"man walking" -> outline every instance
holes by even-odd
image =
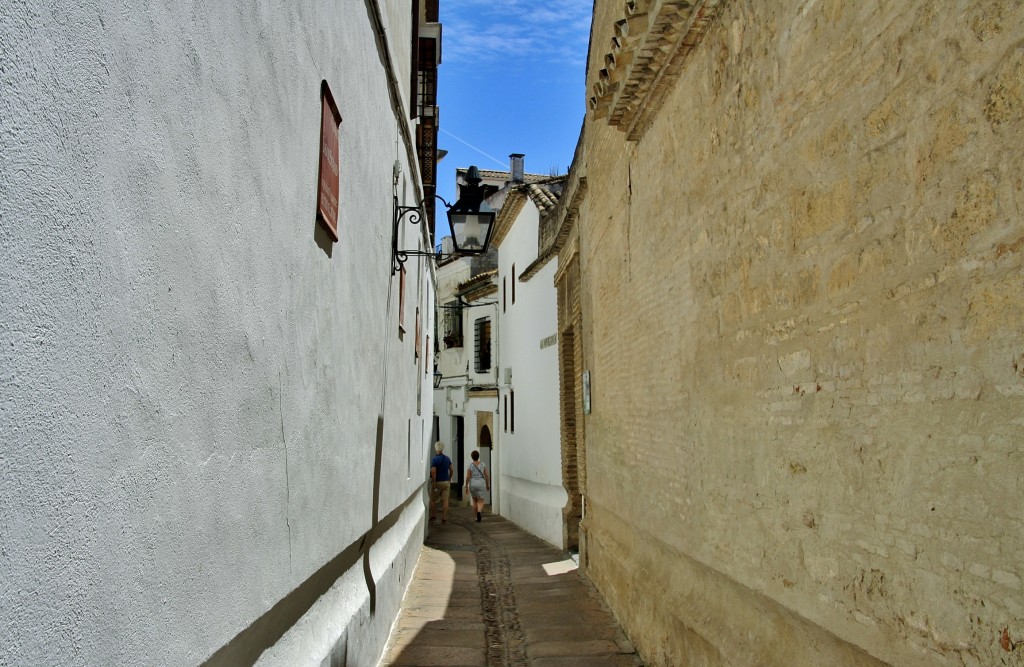
[[[449,507],[450,489],[450,483],[453,476],[453,465],[451,459],[443,453],[444,443],[439,441],[434,444],[436,455],[432,458],[430,471],[431,483],[430,520],[434,520],[436,516],[436,504],[439,499],[442,505],[442,523],[447,523],[447,516]]]

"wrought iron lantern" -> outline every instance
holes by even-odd
[[[440,196],[435,195],[446,207],[455,252],[443,256],[441,253],[417,250],[402,250],[398,248],[398,231],[400,220],[408,214],[410,223],[417,224],[423,219],[423,206],[399,206],[397,192],[393,198],[394,202],[392,252],[392,275],[398,272],[410,256],[432,256],[437,260],[450,256],[478,255],[487,252],[496,213],[484,201],[485,187],[480,185],[481,180],[477,166],[470,166],[465,176],[466,184],[461,189],[461,196],[453,206]]]

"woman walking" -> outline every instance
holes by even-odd
[[[473,507],[476,512],[476,519],[479,523],[482,517],[481,513],[484,505],[484,493],[490,489],[490,482],[487,466],[479,461],[480,456],[478,451],[474,450],[471,454],[472,461],[468,467],[466,473],[466,487],[467,493],[471,494]]]

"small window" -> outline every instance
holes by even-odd
[[[511,281],[512,285],[511,290],[511,299],[513,306],[516,299],[516,273],[515,266],[513,263],[511,270]]]
[[[509,415],[510,431],[514,434],[515,426],[515,409],[514,390],[510,390],[509,395],[509,402],[510,406],[509,411]]]
[[[506,395],[503,400],[504,400],[503,419],[503,428],[504,432],[508,433],[508,396]]]
[[[502,309],[504,313],[507,309],[507,278],[503,276],[502,281]]]
[[[477,373],[488,372],[491,368],[491,323],[489,317],[480,318],[475,321],[475,369]]]

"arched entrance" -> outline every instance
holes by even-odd
[[[493,497],[496,487],[495,472],[493,462],[493,438],[491,428],[489,421],[494,416],[487,412],[487,418],[478,420],[479,425],[477,439],[481,462],[486,465],[491,482],[491,493],[488,493],[485,498],[485,504],[492,506],[492,511],[498,511],[494,508]]]

